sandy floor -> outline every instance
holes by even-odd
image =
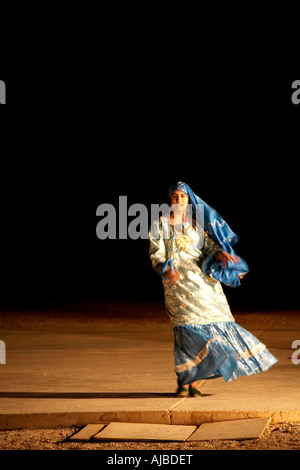
[[[215,440],[217,441],[183,443],[177,442],[172,443],[128,442],[82,443],[69,442],[65,440],[77,430],[77,427],[56,429],[26,430],[0,431],[0,450],[120,450],[209,450],[300,450],[300,423],[271,424],[265,431],[261,438],[257,439],[236,441],[230,440],[225,441]]]
[[[43,310],[26,309],[24,310],[1,310],[0,321],[0,327],[11,328],[16,328],[53,327],[77,327],[82,325],[87,326],[112,325],[145,324],[149,325],[166,323],[171,326],[170,321],[165,310],[164,302],[135,302],[125,301],[103,302],[99,303],[87,302],[74,306],[73,304],[57,306]],[[299,318],[299,311],[293,310],[276,311],[251,312],[251,324],[259,322],[262,328],[268,326],[271,322],[283,324],[289,323],[290,324],[297,323]],[[248,328],[248,316],[249,312],[233,311],[232,312],[237,322],[245,328]]]

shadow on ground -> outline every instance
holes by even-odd
[[[85,393],[79,392],[64,392],[60,393],[44,392],[0,392],[0,398],[56,398],[79,399],[85,399],[99,398],[106,399],[116,398],[120,399],[124,398],[177,398],[175,393],[146,393],[142,392],[128,393],[127,392],[121,393],[103,393],[99,392],[97,393],[89,392]],[[214,395],[212,394],[202,394],[202,397]]]

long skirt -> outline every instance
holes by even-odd
[[[276,363],[277,359],[255,336],[233,321],[219,322],[202,325],[179,325],[174,328],[174,337],[175,369],[178,379],[178,383],[184,385],[201,379],[205,380],[220,377],[222,376],[227,383],[241,376],[256,374],[262,371],[266,371]]]

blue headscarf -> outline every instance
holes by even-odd
[[[218,212],[203,201],[200,197],[196,195],[186,183],[180,181],[170,187],[169,194],[170,195],[176,190],[184,192],[189,198],[189,202],[192,206],[194,213],[197,214],[197,205],[204,204],[204,229],[222,249],[234,256],[236,255],[232,247],[239,239],[239,238],[231,229]],[[214,260],[214,255],[209,255],[204,261],[202,265],[203,272],[209,274],[215,279],[231,287],[238,287],[240,284],[240,280],[250,270],[247,264],[241,257],[237,264],[231,263],[228,259],[227,267],[220,261]]]

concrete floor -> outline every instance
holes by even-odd
[[[199,424],[204,422],[262,416],[270,416],[273,422],[291,422],[300,421],[300,365],[293,364],[291,357],[294,351],[291,347],[294,340],[300,340],[300,312],[235,313],[236,321],[257,336],[280,361],[267,372],[226,383],[222,378],[203,382],[202,389],[203,397],[196,399],[188,398],[176,399],[176,375],[174,371],[173,342],[173,332],[162,303],[118,303],[103,304],[82,306],[81,310],[74,309],[39,312],[2,312],[0,322],[0,338],[6,344],[6,364],[0,364],[0,429],[37,428],[70,425],[82,425],[94,422],[122,421],[179,424]]]

